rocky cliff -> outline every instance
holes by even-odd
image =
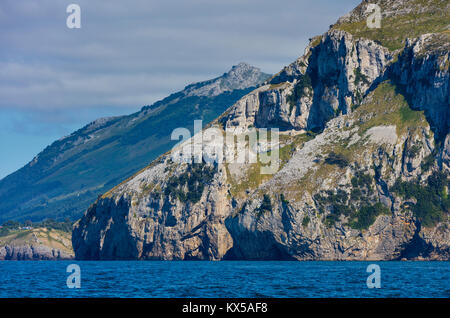
[[[9,234],[0,237],[0,260],[66,260],[74,258],[74,253],[71,244],[71,237],[70,233],[52,229],[44,228],[35,228],[37,229],[23,230],[16,230]]]
[[[211,125],[222,134],[233,132],[239,139],[253,131],[263,135],[264,128],[279,128],[279,132],[271,132],[271,143],[246,141],[246,146],[258,160],[241,163],[227,161],[212,163],[208,160],[199,163],[179,162],[174,159],[185,150],[184,146],[201,147],[207,155],[213,141],[198,144],[196,136],[156,160],[148,167],[105,194],[92,205],[74,228],[72,240],[76,258],[83,259],[210,259],[363,260],[423,259],[449,260],[450,256],[449,200],[448,196],[450,139],[448,134],[450,33],[448,27],[450,7],[447,1],[381,1],[374,1],[382,7],[384,27],[379,30],[368,29],[365,24],[367,1],[363,2],[348,15],[342,18],[323,35],[311,39],[304,55],[233,105]],[[262,174],[261,169],[266,163],[261,156],[277,153],[279,169],[272,174]],[[235,153],[225,146],[224,153]]]

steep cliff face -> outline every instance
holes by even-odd
[[[270,86],[252,93],[240,101],[232,109],[227,119],[227,127],[245,127],[254,126],[260,128],[276,127],[285,130],[307,130],[322,129],[327,121],[341,113],[346,114],[351,112],[351,107],[360,103],[364,95],[374,80],[380,77],[393,57],[389,50],[370,40],[365,39],[355,40],[351,34],[338,30],[331,30],[323,36],[314,38],[307,47],[304,55],[292,64],[284,69],[269,81]]]
[[[107,194],[89,209],[74,230],[73,244],[76,248],[78,257],[84,259],[135,259],[139,258],[152,259],[220,259],[232,245],[232,240],[223,223],[231,208],[227,195],[227,189],[223,181],[224,173],[223,169],[217,172],[216,168],[200,164],[193,166],[184,165],[180,166],[171,162],[170,158],[166,157],[162,161],[155,164],[147,170],[116,189],[113,193]],[[193,182],[194,175],[208,180],[199,198],[180,197],[175,189],[168,190],[176,184],[186,191],[185,184],[181,184],[182,180],[187,177],[189,182]],[[116,190],[120,192],[118,197]],[[190,194],[188,189],[186,195]]]
[[[450,33],[432,33],[423,35],[416,39],[408,39],[405,48],[398,58],[398,62],[393,65],[390,75],[402,90],[412,108],[425,111],[432,126],[441,139],[445,137],[448,132],[450,125],[449,109],[450,99],[449,91],[450,39]]]
[[[425,166],[424,161],[435,151],[434,138],[423,113],[411,111],[401,95],[396,94],[394,85],[385,81],[367,97],[359,108],[350,115],[341,116],[328,122],[323,132],[297,150],[283,168],[268,181],[262,184],[245,199],[240,208],[225,222],[235,243],[228,255],[234,259],[272,259],[283,258],[341,260],[388,259],[412,258],[449,259],[450,233],[448,227],[448,206],[441,208],[443,215],[430,222],[421,212],[424,205],[433,204],[420,197],[403,197],[397,188],[401,178],[407,180],[403,186],[413,184],[418,178],[428,185],[431,172],[439,170],[433,162],[433,167]],[[260,211],[264,195],[270,195],[271,209]],[[438,173],[444,183],[448,187],[448,171]],[[447,191],[442,187],[437,190],[423,189],[422,195],[435,191]],[[427,209],[426,213],[434,213]]]
[[[411,13],[420,18],[416,23],[424,22],[423,12],[436,22],[429,28],[425,23],[421,29],[423,33],[407,40],[408,33],[397,34],[393,39],[390,32],[365,30],[363,24],[366,1],[332,27],[326,34],[312,39],[303,56],[277,74],[260,87],[240,99],[212,124],[221,133],[233,131],[240,138],[254,129],[260,133],[262,128],[280,128],[276,141],[264,144],[248,141],[247,146],[259,159],[252,163],[180,163],[172,160],[172,155],[183,153],[183,144],[156,160],[148,167],[101,197],[88,210],[75,227],[73,234],[73,246],[78,259],[264,259],[337,260],[450,259],[449,197],[449,163],[450,141],[448,131],[449,91],[449,49],[448,26],[441,30],[439,8],[448,4],[433,0],[429,5],[412,1],[379,1],[386,19],[409,21]],[[279,169],[273,174],[261,174],[261,169],[265,164],[258,155],[279,153]],[[209,141],[200,145],[206,152],[213,142]],[[189,142],[196,144],[195,136]]]

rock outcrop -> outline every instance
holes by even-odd
[[[70,233],[68,233],[56,230],[50,230],[46,228],[36,228],[38,229],[15,231],[14,232],[5,236],[0,237],[0,260],[66,260],[74,258],[74,253],[72,249]]]
[[[73,254],[68,254],[65,252],[57,249],[53,249],[46,246],[34,245],[22,245],[18,246],[10,245],[6,245],[1,247],[0,248],[0,260],[67,260],[75,258]]]
[[[416,39],[408,39],[405,48],[398,58],[398,62],[393,65],[390,71],[390,75],[402,91],[412,108],[425,111],[431,125],[440,138],[445,138],[450,126],[450,109],[448,106],[450,103],[449,85],[450,81],[449,75],[450,55],[450,33],[432,33],[430,34],[425,34]]]
[[[272,142],[244,142],[251,154],[259,159],[255,162],[180,162],[175,160],[191,145],[193,149],[200,146],[210,156],[209,150],[215,141],[196,142],[196,136],[156,160],[148,167],[103,195],[87,211],[74,228],[72,240],[77,259],[199,259],[374,260],[419,259],[450,260],[449,187],[449,163],[450,143],[448,127],[449,97],[449,49],[448,26],[441,30],[441,15],[435,6],[449,6],[433,0],[428,7],[413,0],[400,2],[379,0],[387,19],[409,18],[427,14],[430,20],[436,19],[429,34],[420,34],[414,38],[400,32],[391,38],[389,32],[382,33],[364,29],[365,1],[323,35],[312,39],[303,56],[238,101],[211,125],[222,134],[232,132],[240,138],[255,130],[261,135],[265,128],[279,128],[279,132],[271,132]],[[262,174],[261,169],[266,164],[261,155],[279,154],[279,169],[272,174]],[[227,144],[223,153],[233,152]]]
[[[225,73],[220,77],[208,81],[192,84],[185,87],[184,94],[189,97],[194,96],[203,96],[210,97],[217,96],[226,92],[229,92],[237,90],[244,90],[248,88],[257,86],[266,80],[271,75],[263,73],[260,69],[243,62],[242,62],[237,65],[233,66],[229,72]]]
[[[227,119],[227,127],[239,126],[244,127],[254,126],[258,128],[267,128],[274,127],[286,130],[307,130],[322,129],[327,121],[339,114],[346,114],[351,112],[351,107],[360,103],[363,96],[375,80],[380,78],[393,56],[387,49],[371,40],[365,39],[355,40],[351,34],[338,30],[331,30],[322,36],[314,38],[305,50],[304,55],[292,64],[284,69],[269,81],[270,85],[255,91],[240,100],[232,109]]]

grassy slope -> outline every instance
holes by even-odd
[[[227,164],[227,177],[231,185],[230,194],[235,197],[244,198],[247,190],[253,190],[259,187],[263,183],[271,178],[271,175],[264,175],[260,173],[262,165],[258,158],[258,162],[246,165],[241,167],[244,171],[244,177],[237,180],[231,175]],[[301,148],[305,142],[313,138],[310,133],[304,133],[295,136],[283,135],[279,135],[280,144],[281,144],[279,151],[280,169],[288,162],[295,150]],[[270,152],[267,155],[272,156]]]
[[[333,28],[349,32],[357,37],[367,38],[379,42],[384,46],[391,50],[395,50],[403,48],[406,38],[415,38],[426,33],[434,33],[447,32],[450,24],[450,12],[448,9],[448,1],[444,0],[410,0],[404,9],[410,11],[406,13],[383,18],[381,22],[381,28],[377,29],[371,29],[367,27],[366,20],[360,18],[356,21],[349,21],[335,24]],[[381,1],[382,14],[386,10],[392,10],[386,8]]]
[[[324,150],[325,155],[333,152],[341,155],[348,159],[349,163],[363,163],[366,154],[370,146],[365,143],[366,139],[364,137],[367,130],[373,127],[393,125],[396,126],[398,138],[408,133],[418,132],[423,127],[428,127],[428,123],[426,119],[423,111],[416,111],[411,109],[402,95],[396,91],[395,86],[389,82],[384,82],[377,87],[368,97],[366,101],[351,114],[347,116],[355,120],[355,125],[346,129],[351,129],[357,125],[359,130],[360,141],[352,145],[348,146],[349,140],[342,142],[338,140],[334,143],[330,143]],[[301,186],[308,190],[314,190],[320,181],[331,176],[345,173],[345,169],[341,168],[336,165],[330,165],[322,161],[319,165],[318,169],[308,174],[306,178],[300,181]],[[373,146],[379,147],[377,144]]]

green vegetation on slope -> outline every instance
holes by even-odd
[[[450,12],[447,10],[448,0],[415,0],[406,2],[407,8],[404,8],[405,13],[382,18],[381,23],[381,28],[368,28],[365,18],[358,21],[338,23],[333,26],[333,29],[338,29],[348,32],[357,37],[367,38],[375,41],[393,51],[399,49],[403,48],[406,38],[415,38],[423,34],[443,32],[448,29],[450,18]],[[381,11],[391,11],[393,8],[387,8],[381,3]]]
[[[296,102],[306,93],[307,95],[312,89],[312,82],[310,76],[306,73],[305,75],[301,76],[297,83],[295,85],[293,89],[293,93],[288,96],[287,97],[287,102],[289,103],[290,107],[290,111],[292,111],[293,107],[294,107]]]
[[[376,202],[375,204],[365,205],[361,206],[361,207],[356,213],[353,217],[349,224],[353,228],[361,230],[369,228],[375,221],[377,217],[382,214],[389,214],[389,209],[380,202]]]
[[[419,111],[411,109],[403,95],[399,92],[394,84],[390,81],[385,81],[378,86],[367,99],[367,101],[360,107],[355,110],[352,116],[354,118],[369,118],[369,119],[360,124],[360,134],[364,133],[369,129],[376,126],[395,125],[397,129],[397,135],[402,135],[408,131],[412,131],[419,128],[428,127],[428,123],[423,111]]]
[[[213,179],[216,172],[216,167],[198,163],[187,165],[187,170],[179,176],[173,176],[169,178],[164,194],[168,196],[177,197],[182,202],[190,202],[195,204],[200,200],[204,190],[205,185],[209,184]]]
[[[263,183],[271,178],[271,175],[267,175],[261,174],[261,168],[263,165],[258,157],[257,162],[243,165],[241,165],[239,169],[243,169],[243,177],[239,177],[239,181],[235,181],[230,171],[229,163],[225,164],[228,179],[231,185],[230,192],[231,196],[236,197],[245,198],[247,190],[251,190],[255,189]],[[308,132],[293,136],[279,134],[280,143],[282,144],[278,150],[279,154],[279,169],[282,169],[285,164],[289,161],[295,151],[299,149],[307,142],[315,138],[316,134],[312,132]],[[269,130],[267,136],[269,142],[270,140],[270,132]],[[272,158],[272,154],[270,150],[267,155]]]
[[[52,219],[46,219],[40,222],[25,221],[23,223],[12,220],[9,220],[3,223],[0,229],[0,236],[4,236],[8,235],[13,232],[22,231],[28,231],[35,228],[46,228],[50,230],[55,230],[67,233],[71,233],[74,223],[68,219],[64,221],[59,222]]]
[[[429,176],[426,183],[422,184],[417,181],[405,181],[397,180],[393,187],[390,190],[406,200],[415,199],[417,203],[410,203],[408,207],[424,226],[431,227],[444,220],[450,209],[450,199],[448,196],[448,190],[450,186],[449,176],[443,172],[436,172]]]
[[[325,218],[325,223],[329,228],[336,223],[343,216],[347,218],[347,223],[350,227],[361,230],[369,228],[375,221],[377,216],[389,213],[389,209],[377,200],[373,195],[372,187],[373,177],[361,171],[357,171],[351,181],[350,197],[347,192],[341,189],[334,191],[329,190],[322,193],[314,195],[314,199],[322,215],[328,209],[329,213]]]

